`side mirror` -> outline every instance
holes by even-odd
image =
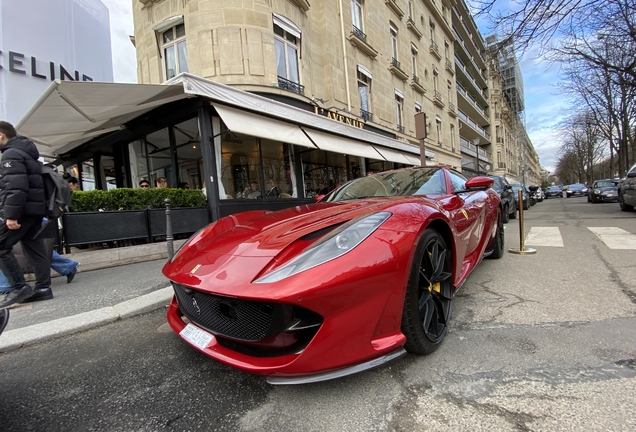
[[[494,180],[491,178],[483,176],[478,176],[470,178],[466,181],[465,186],[467,190],[474,189],[487,189],[493,186]]]
[[[510,190],[512,190],[512,186],[508,184],[509,185],[505,185],[504,188],[506,190],[512,191]]]
[[[636,171],[632,172],[629,172],[626,177],[628,178],[632,178],[636,177]]]

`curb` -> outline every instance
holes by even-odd
[[[0,352],[5,352],[36,343],[45,341],[68,335],[148,312],[164,307],[170,302],[174,292],[172,286],[164,288],[142,296],[111,306],[62,318],[55,320],[5,332],[0,337]]]

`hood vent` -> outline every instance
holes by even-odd
[[[326,227],[303,236],[300,240],[306,240],[304,241],[313,240],[319,238],[325,235],[334,229],[338,227],[344,223],[345,222],[343,222],[327,227]]]

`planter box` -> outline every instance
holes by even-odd
[[[155,237],[166,236],[166,220],[165,209],[147,209],[143,210],[130,210],[99,212],[72,212],[63,215],[63,233],[66,252],[70,254],[70,247],[79,245],[138,239],[146,239],[148,243],[152,243]],[[201,208],[179,208],[171,209],[171,221],[174,234],[184,234],[193,233],[210,223],[209,214],[207,207]]]

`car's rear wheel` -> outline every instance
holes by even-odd
[[[634,210],[634,206],[630,205],[624,203],[622,195],[619,195],[618,201],[619,203],[620,209],[623,211],[632,211]]]
[[[502,257],[504,253],[504,248],[505,236],[503,222],[501,213],[498,213],[497,222],[497,226],[492,252],[488,257],[489,258],[498,259]]]
[[[405,299],[401,327],[406,339],[405,347],[407,351],[418,354],[430,354],[436,350],[446,335],[451,313],[452,287],[451,281],[452,261],[452,251],[448,248],[442,236],[436,230],[428,228],[423,234],[418,244],[409,278]]]
[[[504,210],[503,215],[504,213],[503,219],[503,223],[508,223],[509,221],[510,216],[509,211],[509,207],[507,203],[504,208]]]

